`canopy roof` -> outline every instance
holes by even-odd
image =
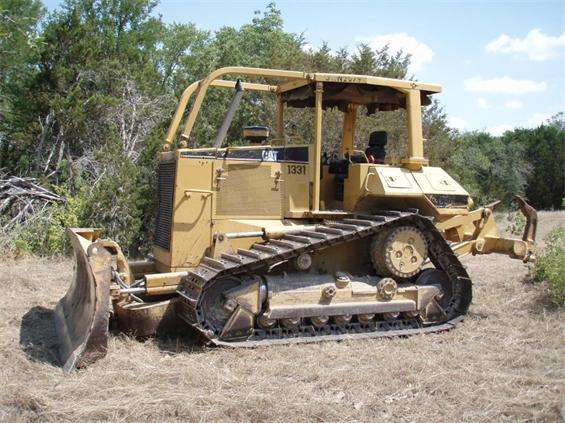
[[[391,111],[406,107],[406,96],[404,92],[392,87],[362,83],[334,82],[324,82],[323,89],[323,99],[322,106],[324,109],[336,107],[342,111],[346,111],[348,103],[366,106],[369,115],[378,111]],[[314,82],[282,92],[282,100],[290,107],[302,108],[315,106],[315,89],[316,85]],[[432,102],[429,97],[435,91],[426,91],[422,90],[420,93],[422,105],[428,105]]]

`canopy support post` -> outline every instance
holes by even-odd
[[[322,107],[323,91],[323,82],[317,82],[315,92],[315,133],[314,156],[312,159],[313,167],[311,176],[312,196],[311,210],[318,213],[320,204],[320,186],[321,164],[322,140],[322,123],[323,111]]]
[[[411,89],[406,91],[406,110],[407,118],[408,140],[408,157],[402,160],[402,164],[407,168],[414,171],[420,170],[422,166],[428,164],[428,160],[423,157],[424,153],[423,148],[422,118],[421,105],[421,95],[419,89]]]
[[[348,103],[347,110],[344,114],[343,128],[342,143],[342,155],[350,154],[354,151],[354,147],[355,127],[357,118],[357,105],[352,103]]]
[[[277,94],[277,137],[281,139],[284,139],[284,103],[281,94]],[[283,143],[286,145],[286,142]]]

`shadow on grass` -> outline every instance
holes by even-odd
[[[153,314],[136,314],[132,313],[128,318],[125,316],[119,327],[113,327],[111,333],[117,336],[124,334],[133,338],[142,343],[149,339],[153,339],[158,348],[167,353],[173,354],[183,352],[196,352],[204,350],[205,340],[200,333],[185,322],[177,315],[175,306],[176,302],[173,298],[167,305],[164,311]],[[135,332],[152,333],[154,335],[144,336],[140,336]]]
[[[20,330],[20,345],[31,361],[44,363],[56,366],[60,366],[57,351],[57,339],[54,321],[54,310],[40,306],[35,306],[23,315]]]
[[[20,338],[19,342],[22,349],[31,361],[52,365],[57,367],[61,366],[58,356],[58,340],[55,325],[55,310],[40,306],[35,306],[23,315],[20,330]],[[189,353],[196,353],[203,352],[209,349],[205,344],[205,340],[200,333],[176,317],[165,320],[167,324],[159,325],[157,332],[154,337],[136,337],[134,333],[125,334],[134,337],[137,341],[142,343],[149,339],[153,339],[159,349],[168,354]],[[120,330],[112,329],[109,336],[119,336]]]
[[[154,338],[155,342],[159,349],[169,354],[186,353],[197,353],[206,351],[209,348],[205,346],[205,340],[200,333],[186,324],[182,329],[181,329],[158,332]]]

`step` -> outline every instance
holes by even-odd
[[[227,267],[221,261],[208,257],[203,257],[201,263],[213,269],[219,270],[223,270]]]
[[[348,224],[350,224],[358,226],[370,227],[374,225],[370,220],[354,219],[343,219],[342,222]]]
[[[286,234],[285,236],[284,234],[283,240],[287,240],[296,242],[304,244],[310,244],[311,242],[312,241],[308,238],[304,236],[302,236],[291,234]]]
[[[238,249],[237,252],[240,255],[253,258],[254,259],[261,259],[261,254],[256,252],[244,249]]]
[[[261,251],[272,254],[276,254],[279,252],[278,249],[272,246],[264,244],[254,244],[252,247],[252,249],[260,250]]]

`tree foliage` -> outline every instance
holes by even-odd
[[[542,209],[558,209],[564,206],[563,201],[565,190],[565,119],[563,112],[553,117],[549,122],[534,129],[518,129],[505,134],[504,139],[510,142],[518,143],[525,151],[525,159],[533,171],[528,174],[525,194],[535,207]]]
[[[565,136],[563,114],[558,114],[547,123],[533,129],[517,129],[505,132],[501,137],[495,137],[483,132],[473,132],[454,137],[456,141],[450,143],[451,147],[447,148],[446,140],[436,137],[438,144],[434,148],[445,146],[429,156],[434,157],[459,180],[475,197],[477,203],[484,204],[499,198],[507,207],[515,194],[524,195],[533,206],[539,209],[559,209],[564,206],[563,201],[565,194]]]
[[[498,199],[503,201],[505,205],[509,205],[514,194],[523,194],[530,167],[524,159],[524,150],[521,144],[509,142],[503,137],[494,137],[486,133],[468,133],[460,137],[457,141],[457,148],[451,159],[451,165],[452,171],[473,196],[478,204],[486,204]]]

